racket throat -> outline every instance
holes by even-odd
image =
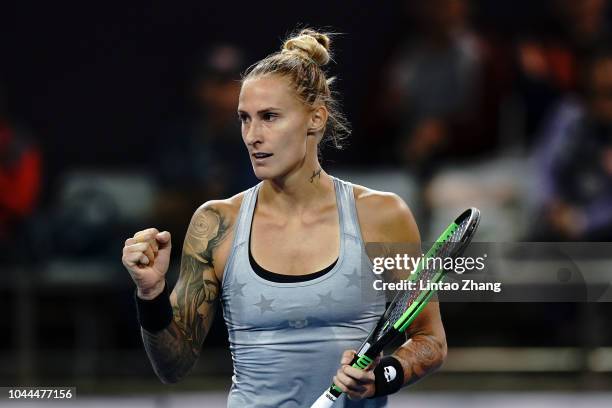
[[[357,357],[356,355],[354,359],[355,361],[358,357],[363,355],[370,349],[371,345],[370,343],[366,341],[357,352]]]

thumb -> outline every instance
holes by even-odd
[[[167,231],[163,231],[163,232],[158,233],[155,237],[158,242],[162,244],[166,244],[166,243],[170,242],[171,238],[171,234]]]
[[[341,360],[341,365],[346,365],[350,364],[354,357],[356,353],[356,351],[354,350],[346,350],[343,354]]]
[[[171,246],[170,233],[167,231],[163,231],[165,232],[160,233],[155,236],[156,241],[159,243],[159,250],[155,258],[155,267],[160,273],[165,274],[169,267],[171,252]]]

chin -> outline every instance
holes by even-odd
[[[253,170],[256,178],[262,181],[274,178],[277,175],[273,173],[275,172],[270,171],[270,169],[264,168],[259,167],[259,168],[254,166]]]
[[[269,167],[255,167],[254,165],[253,171],[254,169],[254,174],[256,178],[262,181],[267,180],[272,180],[282,178],[288,174],[287,172],[282,172],[277,170],[274,170]]]

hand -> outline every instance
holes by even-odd
[[[140,298],[149,300],[154,298],[160,294],[164,289],[165,283],[165,278],[169,265],[171,249],[171,237],[168,231],[159,232],[156,228],[150,228],[136,233],[133,237],[126,240],[123,250],[122,262],[130,274],[137,287],[137,294]]]
[[[375,378],[373,370],[380,360],[380,358],[378,358],[364,370],[357,369],[349,365],[353,359],[356,353],[354,350],[348,350],[343,353],[341,360],[341,365],[333,379],[333,383],[339,387],[351,400],[358,400],[371,397],[375,394]]]

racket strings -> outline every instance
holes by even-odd
[[[390,314],[388,320],[389,324],[384,325],[375,338],[379,339],[391,329],[393,325],[413,303],[414,303],[424,290],[405,290]],[[472,222],[471,218],[468,218],[460,223],[456,229],[444,240],[435,245],[439,245],[432,255],[432,257],[437,257],[443,259],[449,256],[457,245],[461,243],[468,228]],[[437,274],[439,270],[435,268],[423,268],[419,274],[419,280],[426,282],[431,279]]]

